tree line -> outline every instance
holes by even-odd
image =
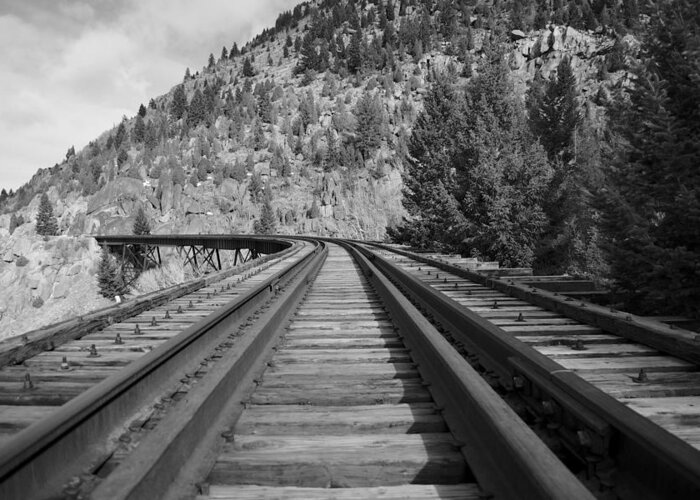
[[[394,238],[421,247],[431,247],[498,260],[505,266],[533,266],[536,272],[547,274],[564,272],[610,279],[619,305],[644,314],[677,314],[700,317],[700,84],[700,10],[692,0],[674,0],[659,6],[640,35],[642,44],[638,62],[631,67],[632,85],[618,88],[615,95],[607,101],[607,129],[597,136],[578,109],[575,79],[568,59],[563,59],[551,80],[533,82],[525,104],[516,98],[498,41],[487,46],[476,75],[461,87],[450,74],[443,75],[433,85],[411,134],[408,150],[404,204],[410,216],[401,227],[392,231]]]

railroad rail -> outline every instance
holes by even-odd
[[[618,496],[622,498],[695,498],[699,491],[698,450],[580,377],[581,369],[559,364],[580,358],[560,354],[562,346],[579,354],[616,344],[613,336],[541,309],[544,298],[572,305],[551,293],[464,271],[454,266],[391,248],[337,240],[208,236],[196,241],[174,236],[160,242],[133,237],[111,240],[111,245],[196,245],[209,250],[268,247],[267,263],[248,262],[244,270],[214,273],[198,289],[138,307],[138,318],[117,318],[116,311],[103,312],[94,332],[74,327],[35,334],[6,350],[5,362],[15,364],[0,369],[0,397],[54,401],[47,415],[36,410],[32,423],[0,443],[0,497],[7,498],[222,498],[586,498]],[[541,438],[543,428],[567,448],[555,454]],[[536,298],[535,305],[504,295],[508,287]],[[126,345],[142,351],[127,364],[120,360]],[[515,395],[527,404],[527,412],[509,405]],[[79,390],[71,386],[69,373],[84,377]],[[78,359],[61,370],[64,353]],[[191,321],[178,332],[173,327],[187,316]],[[26,379],[33,366],[46,372]],[[587,467],[572,467],[572,457]],[[168,338],[156,346],[155,337]]]
[[[624,498],[694,498],[700,495],[700,376],[698,365],[700,350],[696,334],[654,321],[521,284],[516,277],[497,278],[481,275],[447,262],[383,245],[374,245],[365,251],[381,269],[386,271],[431,315],[474,366],[478,367],[492,384],[521,395],[533,417],[552,433],[557,434],[572,453],[597,477],[600,487],[613,490]]]

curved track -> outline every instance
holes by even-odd
[[[686,342],[694,336],[688,332],[671,332],[669,327],[552,293],[516,284],[513,278],[496,279],[475,275],[446,262],[402,251],[397,253],[381,245],[372,249],[389,264],[399,267],[410,277],[459,305],[464,313],[463,322],[441,318],[452,340],[492,383],[520,393],[534,417],[552,433],[560,435],[568,448],[584,462],[589,461],[602,489],[614,489],[618,494],[665,497],[675,490],[678,497],[693,496],[700,486],[700,375],[694,346],[681,352],[676,346],[671,353],[663,351],[664,335],[676,335],[677,342]],[[605,329],[611,317],[623,326]],[[627,326],[632,323],[636,331],[625,336]],[[636,443],[621,446],[620,439]],[[432,308],[431,312],[440,318],[440,312]],[[580,314],[566,314],[570,310]]]
[[[23,365],[0,369],[0,401],[20,416],[17,424],[5,423],[5,431],[32,424],[0,444],[0,494],[2,498],[87,497],[98,499],[141,498],[339,498],[593,498],[588,486],[600,498],[683,498],[696,496],[700,482],[698,451],[630,408],[630,401],[670,390],[695,391],[695,352],[681,360],[658,353],[664,337],[653,336],[650,348],[559,314],[569,306],[561,300],[559,312],[541,308],[548,294],[469,273],[441,262],[340,241],[326,243],[299,237],[298,252],[270,260],[258,273],[239,283],[237,276],[141,312],[140,316],[110,325],[33,357],[28,347]],[[578,480],[534,432],[532,426],[556,437],[579,463]],[[616,401],[599,380],[634,391]],[[242,244],[217,235],[205,241],[211,247]],[[525,406],[516,407],[531,427],[503,399],[511,401],[516,393]],[[642,335],[636,320],[632,337]],[[31,409],[33,401],[49,402]],[[68,370],[60,368],[65,355]]]

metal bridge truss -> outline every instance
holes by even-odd
[[[96,237],[98,244],[107,246],[112,253],[118,257],[123,275],[127,284],[131,283],[145,270],[160,266],[162,262],[160,250],[160,246],[176,247],[177,254],[184,257],[184,265],[190,265],[197,274],[211,269],[217,271],[222,269],[220,250],[234,250],[234,266],[257,258],[262,254],[276,253],[291,245],[291,242],[268,238],[224,235],[166,236],[149,235],[147,236],[102,236]]]

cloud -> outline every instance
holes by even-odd
[[[241,46],[266,27],[271,27],[280,12],[293,8],[298,0],[209,0],[197,2],[186,0],[131,0],[120,2],[105,0],[33,0],[29,2],[0,2],[0,91],[0,148],[3,152],[0,162],[0,187],[15,189],[28,180],[38,168],[48,167],[61,160],[71,145],[79,149],[119,121],[123,115],[133,116],[140,104],[167,91],[181,80],[187,66],[194,72],[206,64],[210,52],[219,57],[222,46],[230,48],[234,41]]]

